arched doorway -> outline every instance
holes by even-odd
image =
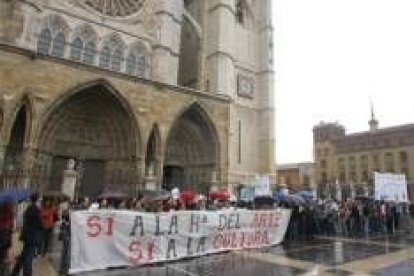
[[[25,175],[24,168],[23,156],[24,152],[24,144],[26,135],[27,127],[27,108],[25,104],[20,107],[20,108],[16,115],[15,120],[12,127],[9,142],[6,150],[5,159],[3,167],[3,186],[6,187],[15,186],[19,186],[23,185],[24,175]]]
[[[193,189],[199,191],[205,191],[211,185],[219,163],[218,159],[219,145],[216,131],[212,123],[203,109],[198,104],[194,104],[178,117],[171,129],[167,140],[163,171],[163,188],[169,190],[175,187],[184,187]]]
[[[136,158],[136,147],[138,139],[138,135],[134,117],[127,104],[121,96],[108,85],[100,84],[84,88],[59,102],[49,113],[41,132],[39,149],[43,156],[43,165],[49,189],[54,190],[61,190],[63,172],[70,159],[75,159],[77,172],[79,178],[77,192],[80,196],[94,197],[105,189],[109,190],[129,192],[134,191],[134,185],[137,181]]]

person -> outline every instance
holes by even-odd
[[[18,276],[22,268],[23,270],[23,276],[32,276],[32,264],[35,254],[36,248],[39,242],[39,237],[42,232],[42,223],[40,209],[37,204],[39,197],[38,193],[33,193],[30,197],[31,204],[28,206],[23,215],[23,227],[22,227],[20,239],[23,243],[23,248],[18,258],[12,271],[11,276]]]
[[[12,203],[6,203],[0,206],[0,275],[4,274],[8,271],[8,267],[7,260],[9,255],[9,251],[12,244],[12,234],[14,226],[14,209]]]
[[[49,248],[50,242],[51,242],[54,229],[55,222],[56,222],[58,218],[57,211],[53,205],[52,201],[47,199],[43,202],[41,209],[41,216],[43,229],[43,233],[40,248],[41,252],[40,252],[42,256],[45,256],[47,252],[48,254]]]
[[[60,275],[68,275],[70,256],[70,218],[69,209],[65,209],[62,213],[62,219],[60,227],[59,238],[62,242],[62,249],[60,263],[59,271]]]

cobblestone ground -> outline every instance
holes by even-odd
[[[154,266],[145,267],[134,269],[117,269],[79,274],[76,276],[130,276],[183,276],[187,275],[192,276],[198,275],[202,276],[217,275],[235,276],[240,275],[268,276],[275,275],[281,276],[300,275],[387,275],[410,276],[414,275],[414,231],[410,232],[398,232],[394,237],[388,238],[384,236],[366,239],[330,238],[320,237],[310,241],[292,243],[259,250],[251,250],[207,256],[195,259]],[[59,244],[56,240],[53,252],[46,258],[38,258],[35,265],[36,276],[55,276],[59,263]]]

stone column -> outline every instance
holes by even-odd
[[[208,15],[207,24],[207,34],[209,42],[206,49],[207,53],[207,63],[209,90],[213,93],[217,93],[226,94],[234,98],[236,89],[235,72],[233,52],[234,46],[235,18],[235,11],[234,0],[208,0],[209,5],[207,8]]]
[[[272,16],[272,0],[260,0],[260,7],[258,27],[258,57],[259,61],[258,84],[257,95],[258,93],[258,122],[261,122],[258,135],[259,145],[259,158],[260,165],[259,170],[263,173],[270,173],[272,178],[271,183],[275,183],[275,130],[274,81],[273,33]]]
[[[154,79],[161,82],[174,85],[177,84],[179,64],[180,40],[181,27],[183,10],[184,9],[182,0],[171,0],[165,1],[157,0],[157,3],[155,13],[156,13],[158,22],[157,39],[153,46],[153,70],[152,74]]]
[[[135,189],[135,193],[136,193],[143,188],[144,188],[145,184],[145,155],[140,155],[142,156],[137,157],[136,163],[137,173],[137,179]]]
[[[34,148],[30,146],[25,149],[21,155],[21,166],[20,164],[21,175],[19,181],[21,181],[21,184],[19,183],[17,185],[22,185],[27,188],[34,188],[29,186],[33,185],[31,182],[32,170],[35,164],[36,160],[37,153],[37,149],[34,149]]]

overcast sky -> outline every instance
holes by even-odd
[[[375,111],[381,127],[414,122],[414,0],[273,0],[274,13],[276,60],[276,147],[278,163],[312,161],[312,127],[321,121],[338,121],[346,127],[348,133],[367,130],[370,113],[370,98],[374,104]]]

